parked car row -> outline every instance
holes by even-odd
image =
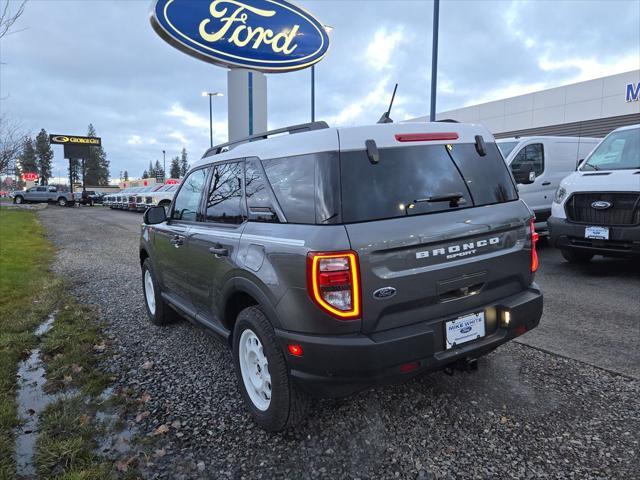
[[[498,140],[497,143],[518,185],[519,195],[536,215],[536,231],[548,232],[552,245],[560,249],[565,259],[571,263],[588,262],[594,255],[613,256],[640,256],[640,124],[616,129],[603,139],[579,137],[526,137]]]
[[[112,209],[118,209],[132,211],[143,212],[148,208],[152,206],[161,206],[168,207],[178,186],[176,185],[162,185],[156,185],[144,187],[134,187],[122,190],[121,192],[107,195],[104,199],[104,205],[108,206]]]

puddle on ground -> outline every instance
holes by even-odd
[[[15,431],[15,446],[16,472],[18,476],[31,478],[36,476],[35,458],[36,443],[38,435],[39,417],[46,407],[57,400],[72,398],[80,393],[74,389],[59,394],[47,394],[44,390],[45,382],[45,369],[39,348],[35,348],[30,353],[28,358],[19,363],[17,375],[18,379],[18,390],[16,400],[18,408],[18,416],[21,424]],[[122,418],[118,412],[98,411],[95,419],[104,426],[106,431],[118,430],[116,433],[110,433],[98,440],[98,452],[116,457],[126,453],[132,449],[131,440],[135,433],[135,428],[122,427],[118,424]],[[33,332],[39,338],[51,329],[55,320],[55,311]],[[108,387],[98,397],[99,404],[103,404],[114,395],[114,387]]]
[[[118,458],[132,450],[132,439],[137,430],[134,426],[124,422],[119,411],[111,409],[107,411],[103,410],[96,412],[96,419],[104,428],[109,434],[98,439],[98,446],[97,450],[99,454],[113,458]],[[99,395],[98,400],[100,404],[104,403],[114,395],[114,387],[108,387]]]
[[[18,390],[17,395],[18,415],[21,425],[16,431],[16,444],[15,448],[17,475],[32,476],[36,474],[34,462],[35,447],[37,436],[37,430],[40,414],[48,405],[59,398],[59,396],[45,393],[44,386],[46,382],[44,365],[41,359],[41,353],[39,348],[35,348],[30,353],[29,357],[19,363],[17,375],[18,379]],[[35,336],[40,337],[50,330],[55,320],[55,311],[34,331]]]

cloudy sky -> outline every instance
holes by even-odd
[[[30,0],[15,32],[3,39],[0,48],[0,114],[19,122],[30,133],[45,127],[50,133],[86,133],[87,123],[93,123],[110,158],[112,178],[127,169],[131,177],[139,176],[151,160],[162,159],[163,148],[169,159],[185,146],[194,160],[208,147],[208,101],[200,95],[203,90],[226,91],[226,70],[202,62],[173,49],[154,33],[148,19],[150,0]],[[440,9],[440,35],[438,111],[450,109],[640,68],[640,1],[565,1],[491,2],[443,0]],[[400,84],[392,118],[399,120],[427,114],[429,107],[432,1],[338,0],[294,2],[314,13],[324,24],[333,26],[331,52],[316,68],[317,117],[335,125],[374,123],[385,109],[395,82]],[[268,75],[270,129],[310,120],[310,71]],[[226,98],[214,100],[214,142],[225,142],[227,105]],[[55,147],[54,175],[65,174],[61,148]]]

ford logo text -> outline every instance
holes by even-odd
[[[306,68],[320,61],[328,52],[329,40],[325,27],[308,12],[283,0],[154,0],[151,16],[151,23],[156,32],[166,41],[183,52],[205,61],[229,68],[246,68],[266,72],[284,72]]]
[[[375,299],[384,299],[393,297],[396,293],[396,289],[393,287],[385,287],[378,289],[372,293]]]
[[[614,205],[610,202],[606,201],[595,201],[591,203],[591,207],[594,209],[599,210],[605,210],[610,208]]]

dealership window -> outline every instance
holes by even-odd
[[[181,188],[176,197],[174,207],[171,218],[175,220],[190,221],[196,221],[198,211],[207,175],[208,169],[200,169],[193,172],[184,180]]]
[[[521,150],[516,156],[511,164],[512,171],[517,171],[530,168],[535,173],[536,177],[541,175],[544,171],[544,151],[543,144],[539,143],[528,145]]]
[[[213,168],[213,172],[207,198],[206,213],[206,221],[211,222],[233,224],[239,224],[243,222],[245,218],[244,211],[242,207],[242,189],[243,165],[239,162],[217,164]]]
[[[253,221],[271,223],[279,223],[279,219],[274,204],[271,191],[266,182],[262,167],[257,159],[250,159],[246,161],[245,176],[245,192],[247,203],[249,220]]]

